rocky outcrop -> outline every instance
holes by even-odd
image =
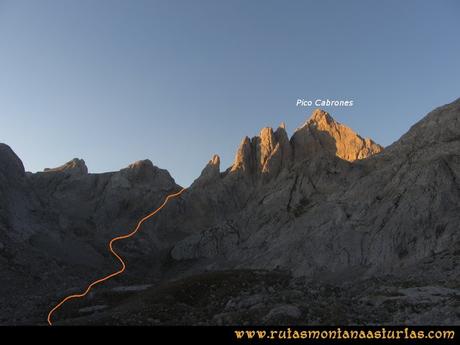
[[[88,169],[85,163],[82,159],[75,158],[61,166],[54,168],[46,168],[45,167],[44,172],[51,173],[64,173],[72,175],[84,175],[88,173]]]
[[[22,162],[8,145],[0,143],[0,177],[5,178],[4,185],[10,183],[24,176],[25,174],[24,167]]]
[[[0,234],[9,239],[5,243],[9,241],[23,241],[28,239],[40,227],[37,223],[37,216],[33,213],[38,211],[40,205],[29,184],[26,175],[23,164],[10,147],[5,144],[0,144]],[[12,248],[10,245],[4,245],[4,249]]]
[[[291,149],[285,128],[280,126],[275,132],[269,127],[263,128],[258,136],[251,138],[245,137],[242,141],[238,150],[233,164],[229,171],[233,172],[245,172],[249,174],[264,175],[276,175],[282,167],[286,167],[292,163]]]
[[[214,181],[220,178],[220,158],[218,155],[214,154],[210,161],[208,163],[202,171],[198,179],[194,181],[193,186],[201,186],[201,187]]]
[[[231,168],[231,172],[242,171],[242,172],[251,173],[255,170],[254,165],[255,165],[253,152],[251,140],[246,135],[241,142],[236,154],[234,162]]]

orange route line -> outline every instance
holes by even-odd
[[[140,220],[134,230],[127,234],[116,237],[110,240],[108,247],[111,253],[118,259],[122,266],[121,269],[93,282],[89,285],[83,293],[79,294],[70,295],[66,297],[53,308],[52,308],[48,314],[47,320],[49,325],[52,325],[51,317],[63,304],[72,299],[81,298],[87,295],[94,286],[98,284],[108,280],[124,272],[126,268],[126,265],[122,258],[117,254],[113,248],[113,243],[120,240],[129,238],[135,235],[139,230],[142,224],[157,213],[164,207],[165,207],[169,200],[182,194],[187,188],[182,188],[179,192],[168,195],[161,206],[156,209]]]

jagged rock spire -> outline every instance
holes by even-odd
[[[231,168],[231,172],[240,172],[254,174],[260,174],[270,176],[276,175],[285,166],[291,161],[292,151],[284,124],[283,124],[274,132],[271,127],[266,127],[261,130],[259,134],[251,139],[245,137],[242,141],[236,155],[235,160]]]
[[[253,168],[252,159],[253,161],[253,156],[251,144],[251,140],[246,135],[241,142],[236,154],[234,162],[231,168],[231,171],[240,171],[251,172]]]
[[[194,186],[198,185],[202,185],[216,180],[220,178],[220,159],[219,155],[215,154],[214,154],[205,167],[202,171],[199,177],[195,180],[193,184]]]

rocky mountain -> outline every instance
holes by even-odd
[[[458,200],[458,102],[432,112],[397,142],[379,154],[382,148],[368,139],[363,139],[344,126],[336,123],[329,115],[316,110],[306,124],[296,131],[289,142],[279,138],[269,129],[264,129],[259,137],[243,140],[232,167],[204,190],[192,190],[185,198],[186,208],[206,199],[207,204],[199,207],[218,211],[207,217],[215,219],[210,226],[207,221],[193,229],[191,234],[174,245],[171,255],[177,260],[204,258],[212,259],[212,266],[250,267],[271,269],[276,267],[289,270],[300,275],[320,274],[324,271],[340,275],[353,271],[390,273],[420,263],[421,259],[432,260],[441,254],[458,252],[457,228],[459,223]],[[270,182],[263,183],[264,178],[256,178],[244,184],[244,190],[238,188],[242,183],[231,174],[270,176]],[[237,202],[225,202],[232,193]],[[222,219],[221,209],[229,213]],[[442,129],[438,129],[438,123],[445,123]],[[438,135],[437,130],[446,132]]]
[[[290,168],[293,163],[315,158],[319,154],[329,154],[347,161],[353,161],[365,158],[382,151],[382,147],[368,138],[364,139],[346,126],[335,121],[327,112],[317,109],[312,114],[305,124],[296,130],[291,139],[289,139],[283,122],[274,132],[272,128],[263,128],[258,136],[251,138],[245,137],[239,147],[233,164],[229,172],[240,172],[272,177],[278,175],[281,170]]]
[[[368,138],[363,138],[322,110],[315,110],[309,119],[289,138],[283,124],[276,129],[263,128],[258,136],[243,138],[231,167],[221,172],[219,156],[214,155],[188,190],[145,225],[140,233],[119,247],[129,264],[126,274],[97,289],[91,298],[65,307],[56,317],[66,324],[145,324],[334,323],[345,324],[368,323],[459,323],[459,264],[460,244],[458,230],[460,222],[460,99],[430,113],[399,140],[385,149]],[[0,304],[0,322],[7,324],[41,323],[50,306],[66,294],[81,290],[91,280],[114,269],[114,260],[107,254],[107,243],[111,237],[128,232],[139,218],[158,206],[167,194],[180,189],[167,171],[157,168],[149,161],[136,162],[116,173],[90,174],[83,160],[75,159],[59,167],[35,174],[25,173],[21,161],[7,145],[0,145],[0,230],[3,239],[0,245],[0,269],[5,281],[0,292],[17,297]]]

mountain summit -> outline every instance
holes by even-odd
[[[383,147],[377,144],[369,138],[363,138],[350,128],[336,121],[326,112],[320,109],[316,109],[302,127],[296,130],[291,140],[296,154],[296,158],[301,159],[306,156],[309,156],[319,151],[325,151],[347,161],[353,161],[366,158],[383,150]]]
[[[336,121],[326,112],[320,109],[315,109],[304,125],[297,129],[291,138],[289,139],[283,122],[275,132],[271,127],[266,127],[261,130],[259,135],[252,138],[244,137],[237,151],[234,162],[230,169],[231,172],[241,172],[246,173],[276,175],[284,168],[289,167],[292,163],[311,158],[316,155],[332,155],[351,162],[357,160],[366,158],[382,151],[383,147],[368,138],[363,138],[348,127]]]

